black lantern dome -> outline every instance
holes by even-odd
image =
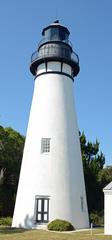
[[[53,61],[59,61],[64,62],[68,64],[72,67],[73,77],[77,75],[79,71],[79,59],[78,55],[74,52],[73,51],[72,46],[69,40],[69,35],[70,33],[68,29],[64,26],[60,24],[58,20],[56,20],[50,25],[43,29],[42,33],[43,37],[43,38],[40,42],[38,48],[38,50],[33,53],[31,59],[31,61],[30,70],[33,75],[36,75],[36,72],[38,65],[44,62]]]

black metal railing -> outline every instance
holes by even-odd
[[[67,48],[65,47],[61,47],[61,48],[57,46],[47,46],[40,48],[39,52],[38,50],[33,53],[31,57],[31,63],[36,62],[34,61],[39,60],[43,58],[48,58],[53,57],[62,58],[68,60],[70,60],[76,63],[77,64],[79,64],[79,59],[78,55],[74,52],[70,53],[72,52]]]

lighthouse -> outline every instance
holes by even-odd
[[[69,30],[64,26],[60,24],[58,20],[43,29],[42,34],[43,37],[38,46],[38,49],[31,55],[31,61],[30,70],[34,77],[34,91],[31,108],[23,156],[18,187],[12,225],[13,227],[34,228],[46,228],[49,222],[55,219],[62,219],[71,222],[75,229],[85,228],[89,228],[88,214],[84,178],[79,138],[79,133],[77,123],[74,100],[74,91],[73,87],[75,78],[79,72],[79,57],[73,50],[72,46],[69,40]]]

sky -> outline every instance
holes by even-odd
[[[75,101],[79,130],[84,131],[87,138],[87,140],[95,142],[96,138],[100,143],[100,150],[104,153],[106,160],[106,165],[112,165],[112,112],[111,108],[112,104],[112,0],[59,0],[55,1],[51,0],[0,0],[0,83],[1,87],[0,96],[0,124],[4,127],[11,127],[26,136],[26,133],[34,86],[34,80],[29,70],[31,54],[38,48],[38,43],[42,38],[41,33],[43,28],[47,26],[57,19],[70,30],[70,41],[72,42],[74,51],[79,54],[80,62],[80,72],[74,82],[74,89]]]

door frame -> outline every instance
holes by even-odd
[[[34,211],[35,221],[37,223],[41,223],[39,224],[44,223],[48,223],[49,221],[49,205],[50,197],[48,196],[43,196],[37,195],[39,196],[35,196],[35,213]],[[39,205],[39,201],[41,201],[41,209],[38,209]],[[45,210],[45,201],[47,201],[47,210]],[[47,215],[47,219],[43,218],[46,216],[44,215]],[[39,215],[41,215],[41,218],[39,218]]]

